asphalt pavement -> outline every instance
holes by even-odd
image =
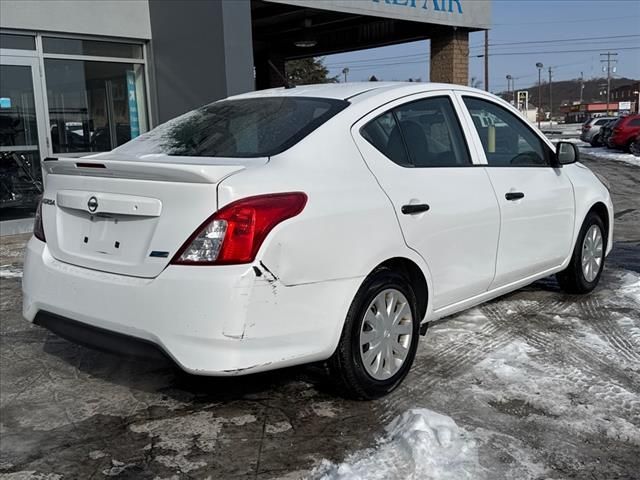
[[[374,447],[386,424],[410,408],[423,407],[453,418],[476,441],[479,465],[487,478],[620,479],[639,478],[640,454],[640,168],[618,162],[606,162],[585,158],[583,162],[609,179],[616,210],[615,245],[598,288],[589,296],[564,295],[551,277],[489,303],[434,323],[421,343],[414,368],[401,388],[386,398],[372,402],[347,401],[335,396],[323,366],[315,365],[232,379],[203,378],[184,374],[169,363],[124,358],[74,345],[22,320],[20,287],[23,249],[28,236],[0,237],[0,479],[190,479],[293,479],[319,476],[320,461],[343,462],[351,453]],[[388,478],[407,478],[411,469],[400,455],[389,469]]]

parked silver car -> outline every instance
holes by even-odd
[[[600,134],[600,130],[602,126],[606,124],[610,121],[618,119],[616,117],[595,117],[586,121],[582,126],[582,130],[580,138],[582,141],[590,143],[594,147],[600,146],[602,144]]]

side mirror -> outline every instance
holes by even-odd
[[[556,161],[554,167],[558,168],[564,165],[570,164],[578,162],[580,156],[578,147],[574,144],[569,142],[561,142],[563,141],[557,143],[556,148]]]

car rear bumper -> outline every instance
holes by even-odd
[[[586,132],[582,132],[580,136],[580,140],[581,140],[584,142],[590,142],[593,136],[594,135]]]
[[[100,328],[41,310],[36,314],[33,323],[46,329],[65,339],[87,347],[124,356],[130,356],[148,359],[166,359],[167,355],[161,348],[149,341]]]
[[[45,243],[33,238],[28,243],[25,259],[23,283],[23,317],[77,342],[125,354],[136,353],[128,350],[131,342],[162,351],[187,372],[205,375],[238,375],[327,359],[336,348],[346,313],[362,279],[356,278],[292,286],[285,286],[272,274],[250,265],[205,267],[195,266],[169,266],[156,278],[139,278],[96,271],[63,263],[52,257]]]

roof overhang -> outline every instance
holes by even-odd
[[[433,24],[460,27],[472,30],[481,30],[490,28],[491,18],[491,0],[263,0],[268,2],[346,13]]]
[[[293,0],[251,0],[252,32],[255,56],[274,55],[289,59],[317,56],[434,38],[450,33],[453,27],[468,31],[489,29],[491,14],[491,0]],[[300,48],[300,40],[312,40],[307,48]]]

